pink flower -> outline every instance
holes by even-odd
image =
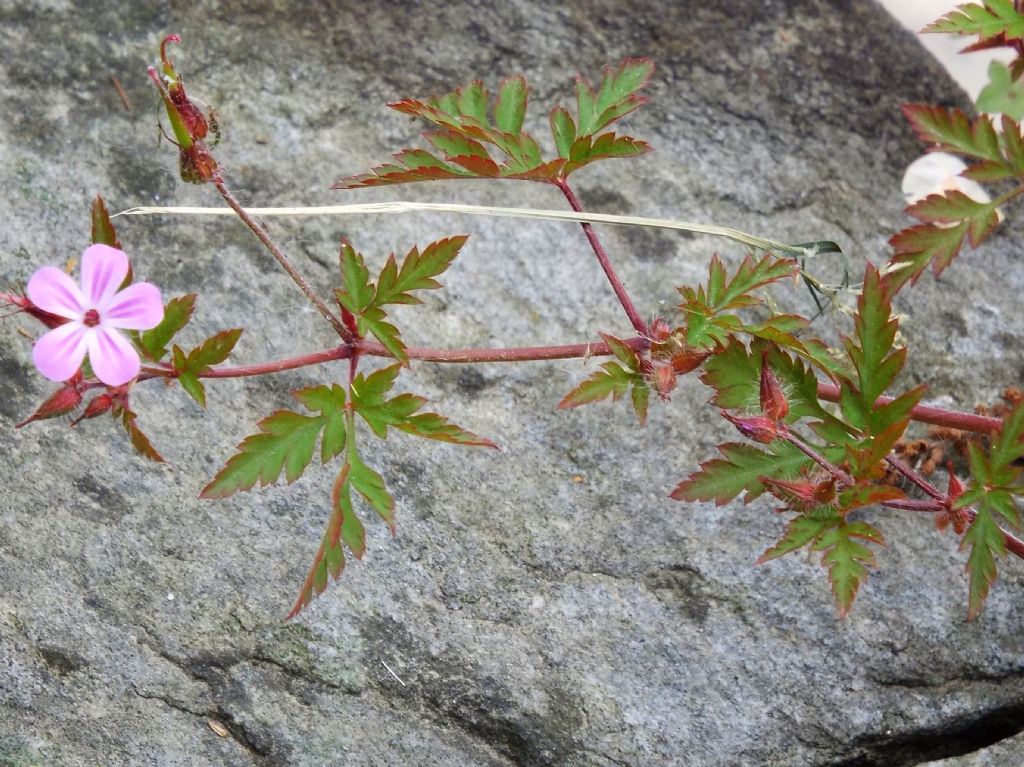
[[[136,377],[140,368],[140,360],[133,346],[117,329],[144,330],[153,328],[163,319],[164,310],[159,288],[149,283],[134,283],[119,291],[129,269],[127,256],[121,251],[106,245],[96,244],[84,250],[81,261],[81,289],[65,272],[53,267],[44,267],[34,274],[27,285],[26,294],[36,307],[68,320],[44,335],[35,343],[33,350],[34,362],[41,373],[50,380],[65,381],[79,370],[87,352],[94,373],[101,382],[111,386],[121,385]]]

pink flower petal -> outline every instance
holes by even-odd
[[[81,273],[82,292],[89,304],[89,308],[95,308],[102,313],[108,302],[115,294],[127,275],[129,268],[127,256],[121,251],[106,245],[94,244],[85,250],[82,256]]]
[[[139,373],[140,361],[138,355],[127,339],[115,330],[106,328],[101,325],[94,328],[88,336],[88,350],[90,363],[97,378],[104,383],[111,386],[118,386],[131,380]]]
[[[87,349],[87,330],[80,322],[70,322],[45,333],[33,346],[33,357],[36,366],[45,377],[54,381],[64,381],[71,377],[80,368]]]
[[[83,306],[85,301],[81,291],[71,278],[61,270],[54,267],[42,267],[30,278],[26,290],[27,296],[34,305],[47,312],[70,319],[81,319],[87,307]]]
[[[160,323],[164,315],[164,309],[160,292],[156,286],[149,283],[142,282],[132,284],[112,297],[101,317],[101,324],[107,327],[140,330],[151,329]]]

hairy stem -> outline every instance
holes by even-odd
[[[624,286],[614,269],[609,258],[592,225],[588,223],[580,223],[593,250],[620,303],[638,334],[644,337],[649,337],[650,331],[647,324],[638,312]],[[563,179],[559,179],[554,183],[560,189],[574,211],[583,212],[582,205],[568,182]]]
[[[329,321],[341,338],[347,341],[351,340],[351,334],[341,321],[329,308],[325,302],[321,299],[294,265],[273,241],[262,226],[256,222],[240,204],[218,174],[214,179],[214,184],[222,197],[244,223],[272,254],[281,266],[324,317]]]

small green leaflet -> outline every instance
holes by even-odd
[[[1004,114],[1018,121],[1024,118],[1024,84],[1019,80],[1014,80],[1010,69],[1007,65],[997,61],[992,61],[989,66],[988,73],[989,81],[979,93],[976,103],[978,110],[998,114]]]
[[[744,328],[743,324],[735,314],[724,314],[730,311],[759,305],[764,301],[750,294],[756,289],[798,273],[799,269],[795,260],[777,258],[768,254],[758,262],[748,253],[730,280],[725,267],[718,255],[713,256],[710,263],[707,287],[702,285],[695,289],[687,286],[678,288],[683,300],[679,307],[685,318],[687,344],[699,349],[711,349],[725,344],[728,337]]]
[[[1024,16],[1016,12],[1012,0],[986,0],[982,3],[965,3],[926,27],[922,32],[935,33],[948,33],[989,38],[1001,35],[1011,39],[1024,37]]]
[[[165,305],[163,320],[155,327],[142,333],[139,337],[139,346],[147,358],[155,362],[162,360],[168,352],[167,345],[179,331],[183,329],[191,319],[194,309],[196,294],[188,294],[171,300]]]
[[[638,92],[648,84],[654,68],[649,59],[628,59],[615,69],[607,67],[596,91],[584,78],[577,78],[577,120],[564,107],[554,107],[549,118],[558,156],[555,160],[543,159],[537,140],[522,130],[527,105],[529,89],[523,77],[510,77],[502,82],[494,101],[480,80],[439,97],[401,100],[388,105],[397,111],[424,119],[436,127],[422,134],[441,156],[419,149],[405,149],[394,155],[395,162],[374,167],[366,174],[343,177],[334,188],[354,188],[432,180],[470,178],[500,178],[559,183],[572,172],[596,160],[635,156],[650,150],[646,142],[602,130],[647,102]]]
[[[1021,483],[1023,469],[1015,463],[1024,457],[1024,403],[1020,403],[1004,418],[1002,428],[992,439],[991,447],[987,455],[977,444],[969,443],[969,457],[971,479],[967,489],[956,501],[955,508],[976,507],[977,513],[962,539],[961,548],[971,548],[966,569],[969,575],[969,619],[976,617],[982,609],[991,585],[996,579],[996,558],[1006,557],[1006,543],[1000,522],[1019,530],[1021,519],[1015,496],[1024,495],[1024,487]]]
[[[609,346],[619,362],[606,362],[601,365],[601,370],[594,373],[563,397],[558,405],[558,409],[565,409],[601,401],[610,396],[613,402],[617,401],[632,388],[631,401],[639,422],[643,425],[646,421],[650,396],[650,389],[647,381],[641,371],[639,358],[634,350],[620,339],[601,332],[601,337]]]
[[[184,390],[203,407],[206,407],[205,387],[200,379],[201,375],[209,370],[212,365],[218,364],[227,359],[240,337],[243,329],[233,329],[220,332],[208,338],[200,345],[186,355],[178,345],[172,347],[172,359],[178,381]]]
[[[845,618],[852,606],[860,586],[868,577],[868,567],[876,565],[874,554],[860,540],[884,546],[882,534],[874,527],[863,521],[848,522],[839,511],[825,507],[820,507],[792,518],[779,541],[763,553],[758,560],[759,565],[809,545],[812,550],[823,552],[822,565],[828,568],[830,582],[840,617]]]
[[[843,343],[855,371],[856,381],[842,376],[840,388],[840,407],[843,417],[871,443],[863,446],[873,453],[877,460],[882,460],[890,447],[902,434],[909,419],[910,411],[924,395],[924,387],[920,386],[899,396],[886,405],[877,405],[877,400],[889,388],[904,365],[906,348],[893,350],[898,323],[891,315],[892,288],[872,265],[868,263],[855,318],[855,338],[844,338]]]
[[[478,436],[457,426],[441,415],[432,412],[422,413],[417,412],[428,402],[425,398],[405,392],[389,399],[385,397],[390,391],[401,368],[400,363],[378,370],[366,377],[361,373],[356,376],[351,385],[352,406],[379,438],[385,439],[388,427],[396,428],[411,435],[444,442],[474,446],[497,447],[492,441]]]
[[[390,304],[418,304],[423,302],[411,291],[436,289],[442,286],[434,278],[447,270],[468,238],[464,236],[456,236],[431,243],[421,252],[415,247],[408,253],[399,268],[394,255],[389,256],[376,282],[371,282],[363,257],[348,243],[343,244],[340,255],[343,286],[335,291],[339,304],[355,318],[360,335],[372,334],[400,361],[409,362],[399,330],[387,320],[387,314],[383,307]]]
[[[982,114],[972,121],[961,109],[918,104],[906,104],[901,109],[921,141],[932,145],[935,150],[959,154],[999,166],[1006,165],[997,133],[989,116]]]
[[[235,454],[199,495],[204,498],[225,498],[236,492],[252,489],[257,483],[264,487],[277,481],[284,470],[287,483],[295,482],[312,460],[317,440],[321,435],[321,462],[325,463],[346,448],[346,431],[344,417],[345,391],[336,384],[330,387],[320,386],[299,390],[292,393],[306,408],[320,415],[308,416],[286,410],[279,410],[258,423],[261,432],[245,438],[238,446]]]

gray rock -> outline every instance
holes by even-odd
[[[370,519],[367,555],[295,622],[282,622],[315,551],[328,512],[329,472],[313,469],[298,483],[213,503],[196,494],[260,417],[289,404],[288,389],[345,375],[337,365],[210,386],[210,412],[201,412],[180,390],[140,385],[135,396],[141,423],[172,463],[156,466],[139,459],[109,421],[12,427],[53,388],[34,372],[20,316],[0,324],[0,579],[0,764],[198,765],[909,765],[975,750],[1024,727],[1024,569],[1009,562],[981,620],[966,624],[963,556],[924,519],[877,513],[891,544],[849,618],[838,622],[820,566],[800,557],[757,568],[752,562],[782,529],[768,503],[682,506],[665,495],[729,434],[692,379],[639,430],[622,405],[555,414],[553,405],[587,369],[577,362],[460,368],[417,364],[402,380],[459,423],[501,442],[501,454],[393,439],[364,449],[398,497],[398,537]],[[629,132],[652,142],[655,155],[580,171],[578,191],[592,209],[721,223],[784,240],[839,239],[858,274],[865,260],[884,261],[887,236],[902,225],[899,175],[920,149],[897,109],[905,101],[964,104],[964,97],[911,37],[871,2],[662,3],[377,3],[34,3],[0,2],[0,172],[5,226],[0,234],[0,283],[22,283],[40,266],[76,257],[88,242],[88,204],[99,191],[114,211],[141,204],[218,204],[214,192],[177,182],[174,151],[157,140],[157,106],[144,72],[164,33],[180,32],[185,44],[172,51],[195,96],[215,105],[226,135],[218,153],[247,205],[411,199],[563,207],[557,191],[534,185],[472,182],[343,193],[326,189],[341,174],[359,172],[416,139],[421,126],[384,108],[384,102],[520,72],[536,84],[528,127],[544,136],[547,106],[571,94],[571,76],[632,55],[650,55],[659,65],[650,106],[628,119]],[[442,293],[398,315],[411,343],[445,346],[561,343],[628,329],[576,226],[432,215],[273,222],[270,228],[325,295],[334,283],[338,239],[348,235],[372,262],[449,233],[473,235]],[[246,326],[235,360],[250,362],[327,347],[332,336],[246,230],[232,219],[119,218],[117,222],[137,273],[172,294],[202,293],[188,341],[225,327]],[[901,302],[911,353],[907,382],[929,381],[937,401],[967,409],[1021,378],[1019,223],[1012,219],[999,236],[955,265],[938,286],[929,277]],[[725,241],[610,228],[600,233],[646,314],[674,298],[674,285],[698,281],[715,250],[734,263],[743,251]],[[1020,738],[999,745],[1014,764],[1024,758]],[[806,313],[809,301],[795,290],[780,300]],[[111,83],[122,82],[132,108],[124,109]]]

